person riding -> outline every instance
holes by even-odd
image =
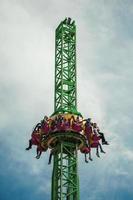
[[[72,126],[71,124],[72,130],[72,131],[80,133],[82,130],[82,120],[81,122],[78,115],[75,120],[74,116],[72,116],[72,122],[71,120]]]
[[[62,132],[60,131],[65,131],[65,126],[64,119],[63,115],[60,115],[59,113],[57,120],[57,126],[56,124],[57,127],[57,131]]]
[[[41,127],[41,123],[38,123],[35,127],[31,135],[31,139],[29,141],[29,145],[26,149],[26,150],[30,150],[32,147],[32,145],[38,145],[40,141],[40,131],[39,131]]]
[[[96,148],[96,153],[97,157],[100,157],[99,152],[99,147],[101,152],[102,153],[107,153],[103,150],[102,146],[99,141],[100,141],[101,138],[99,134],[98,133],[97,128],[97,124],[95,123],[91,124],[93,125],[93,129],[92,140],[91,146],[92,148]]]
[[[101,132],[100,131],[100,130],[97,125],[97,123],[93,123],[93,125],[94,133],[98,136],[99,136],[102,141],[102,144],[105,145],[109,145],[109,144],[105,139],[105,137],[103,133]]]
[[[84,129],[84,133],[86,137],[89,144],[90,144],[91,137],[93,132],[93,126],[92,128],[91,118],[89,118],[85,120],[82,121],[85,121]]]
[[[39,159],[42,153],[42,152],[46,152],[48,150],[48,146],[45,144],[46,145],[42,147],[41,144],[41,140],[38,146],[37,145],[36,154],[37,152],[36,158]]]
[[[45,151],[49,148],[46,147],[46,148],[41,147],[41,143],[40,145],[41,141],[42,134],[41,127],[41,123],[38,123],[35,127],[31,135],[31,139],[29,141],[29,145],[26,149],[26,150],[30,150],[32,148],[32,144],[33,145],[37,146],[36,150],[37,154],[36,158],[39,159],[43,151]]]
[[[82,121],[85,121],[84,128],[83,127],[85,137],[86,137],[87,148],[89,148],[91,150],[91,139],[93,131],[91,122],[91,118],[89,118],[85,120]],[[91,151],[88,152],[89,154],[89,160],[93,161],[92,160],[91,155]],[[87,154],[86,156],[86,154],[88,153],[85,153],[85,161],[86,159]]]
[[[53,132],[55,127],[53,126],[54,120],[52,117],[49,117],[48,121],[49,129],[49,133]]]
[[[48,117],[46,116],[44,116],[44,118],[41,122],[41,126],[42,134],[47,135],[49,132],[49,128]]]
[[[100,138],[96,133],[95,129],[94,128],[94,123],[91,122],[91,118],[86,119],[88,120],[83,120],[86,121],[84,129],[84,132],[87,139],[88,145],[92,148],[96,148],[96,154],[99,158],[100,157],[99,154],[99,147],[101,151],[103,153],[105,153],[103,150],[101,145],[99,141],[100,139]]]
[[[84,147],[83,146],[80,150],[82,154],[83,152],[85,155],[85,162],[88,163],[87,156],[88,153],[89,155],[89,160],[93,161],[93,159],[91,157],[91,149],[88,145]]]

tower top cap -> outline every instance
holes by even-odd
[[[67,19],[66,17],[64,21],[63,22],[64,24],[69,25],[75,25],[75,21],[71,21],[73,20],[69,17]]]

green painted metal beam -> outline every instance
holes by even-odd
[[[54,114],[63,113],[72,113],[76,114],[81,115],[77,110],[77,97],[76,68],[76,26],[74,21],[69,23],[68,19],[67,19],[60,23],[56,30],[55,43],[55,93],[54,110]]]
[[[60,141],[58,145],[56,146],[54,158],[54,163],[52,179],[52,200],[79,200],[79,180],[77,170],[77,144],[76,144],[69,142]]]

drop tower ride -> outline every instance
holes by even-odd
[[[90,152],[92,148],[96,148],[96,155],[99,157],[98,147],[102,153],[106,153],[103,150],[99,140],[102,140],[102,144],[108,144],[104,137],[104,134],[100,132],[96,133],[92,130],[97,128],[95,123],[90,123],[90,118],[85,120],[80,113],[77,108],[77,87],[76,64],[76,28],[75,21],[72,21],[71,18],[67,18],[60,23],[56,30],[55,37],[55,84],[54,107],[54,113],[48,118],[46,115],[41,122],[37,124],[32,133],[32,137],[29,141],[29,147],[25,149],[27,150],[31,149],[33,144],[37,146],[37,154],[36,158],[40,158],[40,156],[43,151],[46,152],[49,148],[53,157],[53,170],[52,174],[51,195],[51,200],[80,200],[79,187],[78,162],[78,150],[85,154],[85,158],[89,152],[89,159],[92,161]],[[91,130],[91,132],[89,128],[94,126]],[[86,158],[84,162],[88,162]]]
[[[51,116],[65,115],[69,116],[67,115],[82,116],[77,110],[77,88],[76,65],[76,26],[74,21],[71,22],[71,18],[67,18],[60,23],[56,30],[55,43],[55,87],[54,108],[54,112]],[[78,164],[77,160],[78,154],[77,152],[79,148],[85,144],[85,138],[80,133],[71,131],[63,132],[50,133],[49,137],[48,142],[49,147],[53,149],[54,162],[53,163],[52,183],[51,200],[80,200],[79,193],[79,187]]]
[[[56,30],[55,47],[55,94],[54,111],[54,115],[62,114],[66,113],[68,114],[81,115],[77,110],[77,88],[76,65],[76,26],[74,20],[72,23],[70,18],[63,20],[59,25]],[[57,133],[58,140],[57,138],[57,144],[55,147],[54,164],[53,168],[52,181],[52,200],[79,200],[79,180],[78,173],[77,154],[77,150],[78,150],[81,138],[78,133],[72,132]]]

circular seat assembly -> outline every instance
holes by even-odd
[[[80,149],[85,146],[86,146],[86,141],[85,136],[79,133],[75,132],[71,132],[73,131],[69,132],[61,132],[51,133],[47,136],[42,137],[41,144],[42,147],[45,147],[47,145],[50,149],[54,148],[57,144],[58,143],[62,141],[76,143],[78,148],[79,149]]]

